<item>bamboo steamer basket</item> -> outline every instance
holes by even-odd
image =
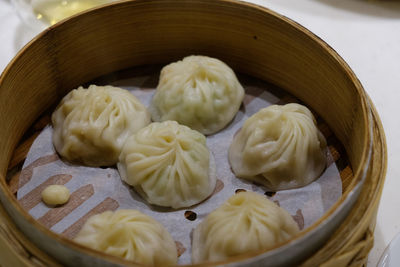
[[[36,133],[26,134],[28,130],[46,110],[53,106],[70,90],[101,76],[131,67],[149,64],[165,64],[191,54],[202,54],[220,58],[236,70],[275,84],[297,97],[318,113],[326,122],[343,145],[351,167],[348,175],[342,175],[343,195],[337,202],[322,218],[283,245],[272,250],[243,255],[218,263],[206,263],[201,266],[227,265],[282,266],[294,265],[309,266],[358,266],[363,265],[372,246],[376,214],[385,176],[387,159],[385,137],[378,115],[358,80],[344,61],[325,43],[300,25],[270,10],[252,4],[228,0],[138,0],[115,3],[80,14],[47,29],[30,43],[13,59],[0,78],[0,121],[2,128],[0,134],[0,213],[0,264],[4,266],[107,266],[136,264],[86,248],[50,231],[30,216],[18,203],[15,196],[18,172],[11,172],[24,158]]]

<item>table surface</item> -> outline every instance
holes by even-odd
[[[400,185],[400,180],[396,178],[400,175],[400,143],[395,139],[400,136],[400,125],[396,113],[400,111],[398,100],[400,95],[400,2],[390,1],[334,0],[251,0],[251,2],[267,7],[296,21],[306,27],[324,40],[343,57],[353,70],[376,106],[384,127],[388,148],[388,168],[386,180],[378,213],[377,224],[375,231],[375,244],[369,256],[368,267],[375,266],[385,248],[399,231],[400,221],[400,212],[395,212],[394,207],[400,207],[400,196],[397,189]],[[20,20],[10,0],[0,0],[0,73],[21,48],[34,36]]]

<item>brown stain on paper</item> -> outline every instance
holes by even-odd
[[[107,197],[107,198],[83,216],[77,221],[61,233],[68,238],[72,239],[76,236],[83,226],[86,221],[92,216],[99,214],[106,211],[114,211],[119,207],[119,203],[115,200],[109,197]]]
[[[31,180],[33,173],[34,168],[53,162],[58,160],[59,158],[57,154],[54,154],[42,157],[41,157],[36,160],[27,166],[23,169],[22,168],[21,174],[19,177],[19,188],[20,188],[26,184]]]
[[[178,257],[180,257],[186,250],[186,249],[181,242],[177,241],[175,241],[177,252]]]
[[[296,215],[292,215],[292,217],[296,222],[298,225],[300,230],[303,230],[304,228],[304,217],[302,213],[301,209],[299,209],[296,211]]]
[[[31,209],[41,202],[41,193],[47,186],[52,185],[63,185],[70,181],[73,177],[70,175],[64,174],[60,174],[58,175],[54,175],[49,178],[44,182],[28,193],[23,197],[19,200],[20,204],[27,210]]]
[[[38,220],[40,223],[49,228],[50,228],[56,224],[69,214],[94,194],[94,190],[93,185],[89,184],[80,188],[71,194],[69,201],[64,205],[60,207],[54,207],[41,217]]]

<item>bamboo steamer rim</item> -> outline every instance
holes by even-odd
[[[349,260],[347,266],[360,266],[366,264],[369,250],[372,248],[372,244],[368,245],[368,235],[373,244],[373,233],[375,226],[378,207],[384,184],[387,168],[387,144],[382,124],[375,107],[367,95],[374,123],[373,128],[373,141],[377,145],[377,149],[373,151],[372,159],[374,167],[368,171],[370,174],[357,202],[352,209],[358,211],[352,212],[350,214],[336,231],[334,235],[321,250],[317,252],[310,258],[301,264],[302,267],[319,265],[322,261],[324,267],[333,267],[343,265],[343,258],[350,257],[347,255],[355,255],[354,250],[359,256]],[[361,196],[372,200],[372,203],[364,202]]]
[[[342,70],[352,81],[360,97],[364,117],[364,121],[368,122],[369,130],[365,133],[364,152],[360,161],[360,166],[368,166],[371,160],[372,146],[372,120],[369,106],[366,101],[367,97],[360,82],[345,61],[337,54],[335,50],[314,34],[299,24],[284,16],[278,14],[270,9],[250,3],[233,0],[219,0],[218,2],[225,5],[244,8],[263,13],[285,22],[311,39],[327,52],[336,62],[342,66]],[[186,266],[213,266],[221,264],[227,264],[255,257],[262,254],[278,252],[284,245],[299,243],[300,239],[309,236],[314,232],[321,228],[338,213],[338,208],[350,201],[349,197],[357,191],[360,191],[367,174],[367,170],[360,167],[355,170],[353,180],[341,197],[323,216],[309,227],[300,232],[297,236],[271,249],[248,253],[239,256],[233,257],[225,261],[201,264],[189,265]],[[142,266],[83,246],[50,231],[39,223],[22,208],[9,190],[4,177],[0,183],[1,190],[7,195],[15,211],[21,214],[38,230],[65,245],[84,252],[95,257],[100,257],[114,263],[135,266]],[[2,84],[5,77],[12,67],[19,59],[23,54],[27,53],[31,45],[41,39],[46,35],[51,34],[54,30],[82,17],[97,13],[104,8],[109,8],[115,6],[121,7],[132,4],[139,5],[146,5],[150,2],[163,2],[160,0],[151,1],[141,0],[125,0],[115,3],[110,3],[73,16],[70,19],[64,20],[50,27],[37,36],[24,47],[8,65],[0,78],[0,84]],[[202,3],[206,4],[211,2],[211,0],[189,0],[184,3]],[[8,157],[8,162],[10,161],[11,153]],[[177,1],[168,1],[171,2],[179,2]]]

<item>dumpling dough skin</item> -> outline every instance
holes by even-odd
[[[145,107],[139,100],[128,91],[120,88],[109,86],[100,86],[92,85],[87,89],[80,87],[72,91],[64,97],[52,115],[52,121],[54,129],[53,138],[53,143],[58,153],[69,161],[79,163],[90,166],[110,166],[116,163],[125,139],[131,134],[137,131],[150,123],[150,114]]]
[[[160,123],[156,122],[149,125],[127,139],[120,156],[120,160],[117,165],[120,174],[123,181],[133,186],[140,195],[150,203],[156,205],[175,208],[188,207],[198,203],[205,199],[213,192],[216,182],[215,166],[214,160],[206,145],[206,139],[204,135],[174,121],[167,121]]]
[[[238,177],[252,180],[264,185],[271,190],[279,190],[290,189],[304,186],[312,182],[320,176],[326,166],[326,140],[316,126],[314,117],[308,108],[299,104],[292,103],[285,105],[272,105],[259,111],[248,119],[247,119],[242,128],[234,138],[229,150],[229,161],[234,173]]]
[[[70,197],[70,192],[68,188],[66,186],[62,185],[48,185],[41,193],[42,199],[45,204],[50,205],[61,205],[67,203]]]
[[[193,233],[192,254],[192,262],[197,263],[205,261],[211,262],[224,260],[230,257],[249,252],[257,251],[270,248],[283,242],[289,239],[298,233],[299,229],[297,224],[288,212],[263,196],[253,192],[241,192],[232,196],[223,204],[207,216],[195,229]]]
[[[244,90],[231,68],[221,61],[217,59],[204,56],[188,56],[182,60],[170,64],[164,67],[161,72],[158,86],[150,107],[153,121],[159,121],[174,120],[204,134],[212,134],[217,132],[222,129],[232,120],[239,109],[244,97]]]
[[[88,219],[81,230],[74,239],[74,241],[88,247],[111,255],[118,256],[137,263],[154,266],[159,266],[176,265],[177,261],[177,252],[175,243],[168,231],[158,222],[152,218],[136,210],[118,210],[114,212],[108,211],[93,216]]]

